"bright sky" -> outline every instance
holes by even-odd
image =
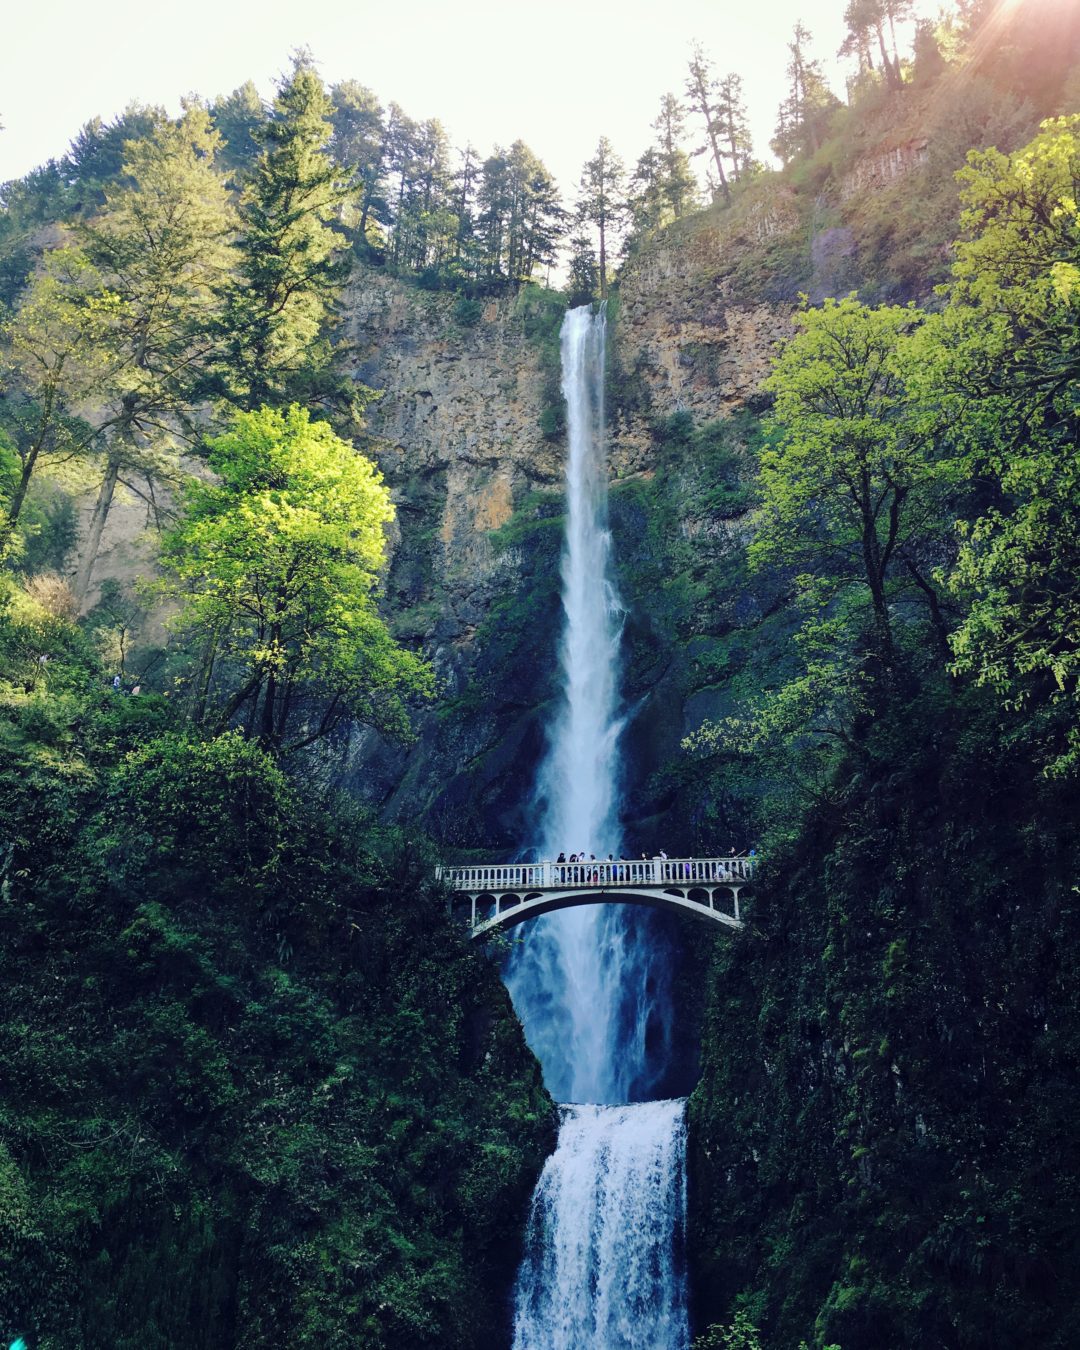
[[[647,144],[660,97],[667,90],[681,95],[690,45],[700,39],[720,74],[734,68],[745,76],[757,152],[764,158],[783,91],[786,41],[799,15],[814,33],[814,47],[842,96],[844,78],[832,58],[843,36],[843,0],[546,0],[528,8],[501,0],[290,0],[187,0],[165,4],[160,0],[53,0],[52,4],[22,3],[5,19],[0,68],[0,182],[63,153],[81,124],[97,113],[109,120],[133,100],[178,110],[181,95],[192,91],[211,98],[251,78],[266,96],[295,46],[310,46],[327,83],[354,77],[387,102],[394,99],[416,120],[439,117],[456,146],[471,140],[482,153],[520,137],[543,159],[569,194],[600,135],[607,134],[630,167]]]

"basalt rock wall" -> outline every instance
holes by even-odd
[[[368,411],[369,446],[391,486],[397,508],[386,600],[399,634],[424,649],[439,673],[442,696],[436,709],[418,711],[416,743],[402,749],[358,729],[350,748],[348,781],[390,819],[415,819],[451,847],[513,849],[528,840],[530,790],[556,691],[565,432],[561,429],[557,336],[561,313],[549,295],[492,300],[462,321],[460,302],[373,272],[359,274],[345,304],[356,379],[381,393]],[[646,817],[668,810],[647,783],[711,706],[708,698],[687,709],[682,666],[674,685],[662,634],[671,615],[657,579],[676,580],[685,571],[684,545],[695,539],[698,561],[731,551],[739,535],[732,520],[707,519],[701,495],[707,489],[691,446],[674,446],[662,434],[673,418],[682,428],[721,424],[759,400],[773,344],[790,330],[790,305],[733,301],[722,271],[729,234],[708,229],[653,243],[626,271],[611,307],[608,384],[612,520],[626,617],[627,687],[632,765],[626,787]]]

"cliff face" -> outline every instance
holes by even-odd
[[[634,253],[609,307],[608,415],[612,529],[627,620],[624,640],[629,810],[645,832],[662,831],[666,846],[727,846],[742,827],[735,815],[687,767],[679,742],[705,719],[726,710],[753,660],[782,659],[786,631],[779,600],[746,575],[741,538],[761,394],[775,344],[789,334],[800,292],[815,300],[857,289],[867,301],[925,298],[946,270],[959,207],[954,174],[971,144],[1016,145],[1029,137],[1035,114],[975,77],[943,91],[912,89],[901,99],[885,93],[787,181],[763,178],[741,191],[733,207],[677,222]],[[352,783],[390,818],[416,819],[448,845],[519,848],[530,836],[527,801],[555,688],[563,440],[558,385],[557,312],[536,294],[490,303],[477,315],[462,315],[461,304],[378,275],[359,275],[346,305],[358,379],[388,392],[370,411],[371,449],[392,485],[399,512],[387,597],[400,634],[424,645],[445,682],[439,711],[420,715],[418,743],[405,753],[360,733],[352,745]]]
[[[651,423],[675,412],[689,412],[697,421],[708,421],[756,403],[776,342],[790,335],[791,304],[781,298],[761,299],[741,294],[735,272],[738,262],[773,240],[786,238],[798,228],[799,218],[790,194],[778,191],[756,196],[726,218],[675,226],[636,255],[621,275],[614,349],[618,367],[612,464],[617,475],[633,468],[651,468]]]
[[[368,410],[369,448],[389,481],[398,510],[387,599],[399,633],[423,645],[439,670],[445,696],[437,711],[419,714],[417,743],[405,751],[358,732],[351,752],[350,782],[390,819],[416,819],[447,844],[465,847],[518,847],[529,836],[528,798],[556,685],[564,436],[560,429],[557,335],[561,312],[536,294],[487,303],[474,323],[459,322],[454,298],[421,291],[379,274],[363,274],[346,300],[348,339],[355,350],[355,377],[384,394]],[[657,241],[628,269],[611,309],[608,389],[613,529],[627,620],[627,701],[635,706],[628,738],[632,766],[627,787],[644,819],[665,816],[671,785],[648,784],[710,707],[685,665],[672,664],[663,633],[681,642],[700,626],[663,588],[685,574],[691,540],[695,566],[711,565],[732,551],[738,507],[718,520],[702,506],[718,472],[736,494],[744,427],[720,453],[673,440],[664,429],[674,419],[681,429],[723,424],[756,400],[774,343],[789,330],[790,305],[739,301],[723,271],[734,246],[728,229],[711,228]],[[774,230],[791,219],[774,206],[771,216],[759,213],[744,230]]]

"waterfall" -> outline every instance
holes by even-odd
[[[628,906],[591,905],[543,916],[527,926],[507,971],[507,983],[550,1091],[563,1105],[560,1138],[535,1190],[515,1304],[514,1350],[686,1350],[689,1337],[680,1245],[685,1221],[685,1102],[631,1102],[655,1081],[668,1034],[655,991],[665,985],[650,968],[648,916]],[[568,417],[566,534],[561,569],[564,620],[559,652],[563,689],[537,786],[542,857],[584,852],[602,858],[621,851],[619,649],[625,613],[613,579],[611,537],[608,528],[603,393],[606,318],[586,307],[567,312],[561,332],[562,386]]]
[[[687,1350],[689,1338],[681,1246],[685,1229],[685,1102],[661,1101],[627,1106],[565,1106],[557,1150],[548,1160],[533,1196],[515,1303],[514,1350]]]
[[[550,730],[548,752],[539,774],[540,848],[545,857],[584,852],[601,858],[621,852],[622,836],[617,807],[619,780],[619,650],[624,612],[612,576],[612,548],[608,525],[603,393],[606,318],[586,306],[567,312],[561,332],[562,388],[567,408],[568,434],[566,534],[561,569],[564,620],[559,655],[564,694]],[[639,939],[642,915],[611,906],[586,906],[535,920],[510,965],[507,981],[531,1046],[544,1067],[548,1089],[562,1101],[623,1102],[648,1083],[647,1034],[654,1011],[647,947]]]

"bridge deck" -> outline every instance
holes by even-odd
[[[469,904],[469,917],[474,936],[496,927],[510,927],[534,915],[591,903],[630,903],[677,910],[734,928],[740,928],[739,891],[752,881],[757,857],[732,855],[728,857],[591,861],[578,863],[553,862],[480,864],[439,867],[436,874]],[[725,893],[731,897],[734,913],[726,913],[718,904]]]

